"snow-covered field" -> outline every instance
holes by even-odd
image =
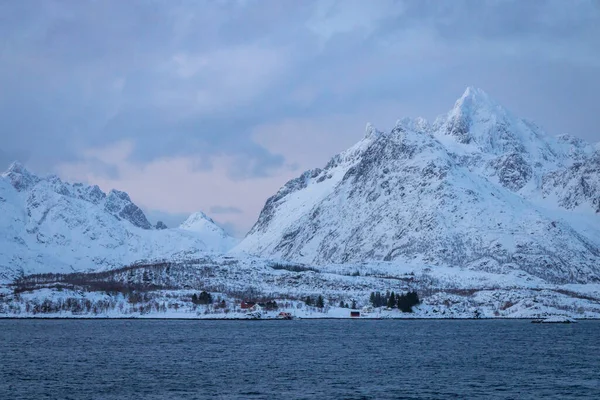
[[[61,292],[47,290],[32,292],[18,300],[0,304],[0,318],[149,318],[172,319],[276,319],[280,312],[288,312],[295,318],[305,319],[334,318],[351,318],[350,309],[336,306],[327,306],[322,309],[306,305],[302,301],[274,300],[280,305],[277,310],[265,311],[258,313],[241,310],[238,302],[228,302],[227,308],[219,309],[212,306],[194,305],[186,298],[190,297],[179,292],[167,292],[159,294],[150,301],[134,305],[122,296],[115,297],[97,293]],[[412,313],[404,313],[396,309],[375,308],[369,312],[361,312],[360,319],[397,319],[480,318],[545,318],[551,316],[564,316],[579,319],[600,319],[600,305],[598,300],[593,301],[571,297],[552,290],[542,291],[519,290],[511,293],[503,291],[481,291],[469,296],[440,293],[423,299],[422,303],[414,308]],[[65,301],[70,298],[91,302],[90,311],[74,312],[69,311],[47,312],[32,312],[35,306],[42,307],[45,301],[57,304],[61,299]]]
[[[318,268],[295,264],[274,263],[257,258],[238,259],[227,256],[216,256],[187,262],[133,267],[94,275],[59,276],[26,278],[18,284],[4,285],[0,291],[0,317],[118,318],[202,318],[219,319],[255,318],[257,314],[250,314],[239,308],[242,300],[277,301],[277,311],[261,311],[260,319],[276,318],[279,312],[288,312],[297,318],[350,318],[350,309],[339,307],[340,302],[350,304],[354,301],[359,311],[369,305],[370,292],[394,292],[399,294],[415,290],[422,301],[411,313],[376,308],[359,318],[541,318],[558,315],[580,318],[600,318],[600,284],[559,285],[549,284],[518,271],[506,275],[452,268],[399,266],[392,263],[377,263],[369,265],[330,265]],[[192,304],[192,296],[203,290],[210,292],[215,303],[211,306]],[[307,295],[314,301],[319,296],[323,296],[325,308],[320,309],[304,304]]]

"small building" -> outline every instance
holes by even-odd
[[[243,302],[240,303],[240,308],[244,310],[250,309],[255,306],[256,303],[252,302],[241,301]]]
[[[352,318],[356,318],[360,317],[360,311],[355,310],[351,310],[353,311],[350,311],[350,315]]]
[[[260,312],[264,309],[258,304],[254,304],[253,306],[248,309],[252,312]]]

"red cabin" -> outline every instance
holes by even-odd
[[[255,302],[248,302],[242,301],[240,305],[241,309],[248,309],[252,308],[255,304]]]
[[[350,314],[351,317],[355,318],[360,317],[360,311],[351,311]]]

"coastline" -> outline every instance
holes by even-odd
[[[174,317],[151,317],[137,316],[125,317],[121,316],[117,317],[112,317],[108,316],[102,317],[76,316],[72,317],[64,316],[50,316],[46,317],[42,316],[0,316],[0,320],[96,320],[100,321],[113,320],[136,320],[140,321],[144,320],[153,321],[258,321],[284,321],[286,320],[275,318],[243,318],[239,317],[229,318],[222,318]],[[302,317],[298,318],[294,318],[293,321],[304,320],[343,320],[366,321],[379,321],[383,320],[406,321],[500,321],[506,321],[510,320],[517,321],[531,321],[539,318],[531,317],[484,317],[478,318],[456,317],[441,318],[437,317],[387,317],[383,318],[357,317]],[[594,317],[587,318],[572,318],[578,321],[600,321],[600,318]]]

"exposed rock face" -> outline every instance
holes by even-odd
[[[18,191],[22,191],[27,190],[32,187],[39,182],[39,178],[32,174],[27,171],[22,164],[14,161],[9,168],[3,175],[7,179],[8,179],[14,188]]]
[[[598,151],[590,157],[581,161],[577,161],[567,168],[555,171],[546,175],[542,182],[542,190],[545,197],[552,197],[556,198],[560,206],[570,210],[578,208],[586,208],[591,205],[592,209],[597,213],[600,213],[600,151]]]
[[[499,181],[503,186],[513,191],[518,191],[524,187],[533,175],[532,168],[523,157],[520,153],[511,153],[499,157],[491,163],[492,167],[496,170]]]
[[[161,221],[157,221],[156,226],[155,224],[155,229],[160,230],[168,229],[167,225],[165,224]]]
[[[582,141],[565,137],[551,138],[533,123],[517,118],[499,105],[481,90],[469,88],[447,115],[440,117],[431,125],[422,119],[403,119],[388,133],[379,132],[369,124],[364,139],[352,148],[336,156],[322,169],[310,170],[288,183],[268,200],[256,224],[236,250],[264,256],[314,263],[355,263],[381,260],[408,263],[426,263],[468,268],[493,267],[495,271],[522,270],[549,281],[560,282],[587,282],[600,280],[600,223],[592,224],[580,223],[587,218],[567,210],[586,212],[597,218],[599,178],[598,162],[593,147]],[[564,210],[560,215],[545,210],[549,203]]]
[[[111,190],[105,202],[105,210],[120,219],[126,220],[130,222],[135,226],[145,229],[152,229],[152,225],[150,224],[142,210],[132,202],[128,194],[124,192],[116,190]]]

